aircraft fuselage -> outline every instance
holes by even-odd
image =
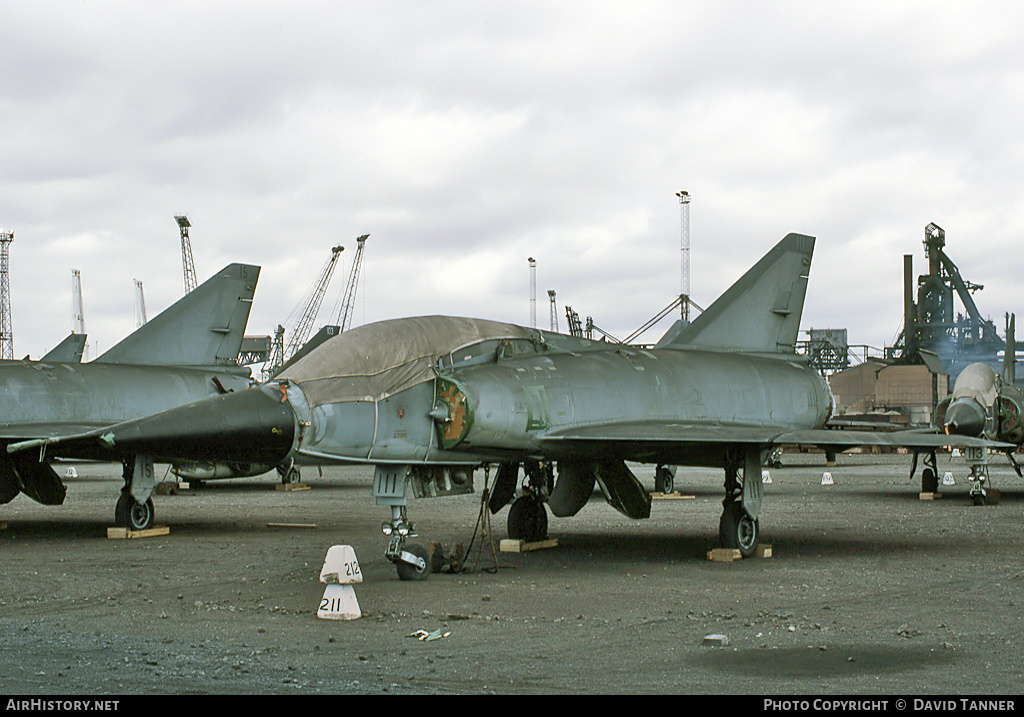
[[[682,438],[686,427],[742,426],[788,430],[821,427],[828,418],[832,398],[824,381],[803,363],[783,359],[705,351],[671,349],[647,350],[624,346],[581,353],[546,353],[443,370],[434,381],[420,384],[379,401],[351,401],[317,406],[302,446],[302,452],[361,462],[459,464],[537,458],[569,458],[579,448],[567,446],[561,449],[544,439],[554,430],[632,422],[679,423]]]

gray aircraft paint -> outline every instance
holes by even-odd
[[[23,440],[47,441],[154,414],[225,392],[249,388],[248,369],[235,364],[261,268],[256,266],[232,263],[92,362],[0,361],[0,442],[6,445]],[[63,501],[63,487],[44,461],[36,471],[19,456],[6,457],[0,457],[0,503],[9,501],[20,492],[47,503]],[[92,443],[76,448],[72,446],[62,455],[115,459],[122,457]],[[51,458],[42,450],[40,457]],[[45,488],[32,485],[45,482]]]
[[[858,445],[901,445],[932,452],[944,445],[1006,447],[973,437],[916,434],[888,435],[823,429],[833,401],[824,381],[794,351],[815,239],[790,233],[690,325],[674,327],[654,349],[591,341],[482,319],[432,316],[386,321],[360,327],[326,340],[264,386],[49,443],[46,449],[59,453],[102,444],[113,453],[150,453],[183,459],[369,463],[376,465],[374,498],[392,511],[391,525],[399,534],[386,553],[400,568],[423,570],[423,557],[405,550],[403,532],[408,484],[417,495],[472,490],[471,470],[487,463],[502,465],[493,493],[505,496],[518,471],[503,468],[523,462],[536,501],[550,493],[541,466],[558,464],[559,515],[581,508],[586,487],[598,483],[611,505],[632,518],[649,515],[650,497],[624,461],[725,467],[726,491],[720,535],[749,554],[755,546],[762,490],[760,470],[762,453],[782,443],[815,444],[839,451]],[[36,445],[28,442],[7,449],[19,453]],[[179,455],[166,454],[172,444]]]

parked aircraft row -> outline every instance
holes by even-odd
[[[705,466],[723,471],[725,494],[719,526],[720,543],[750,556],[758,545],[763,491],[760,471],[766,455],[784,443],[816,445],[837,453],[861,445],[903,446],[923,455],[934,478],[935,452],[948,445],[967,451],[981,476],[989,448],[1012,452],[1018,436],[974,430],[975,423],[949,421],[944,433],[907,432],[887,434],[825,429],[833,407],[828,385],[795,350],[815,239],[807,235],[788,234],[691,324],[674,326],[653,349],[599,342],[483,319],[437,316],[396,319],[362,326],[329,338],[266,383],[251,386],[228,361],[237,354],[260,268],[233,264],[91,364],[10,362],[0,368],[7,403],[0,426],[0,501],[8,502],[20,491],[44,503],[61,503],[64,488],[49,462],[58,457],[122,461],[125,485],[115,511],[118,521],[138,529],[152,523],[153,462],[214,464],[230,475],[251,475],[301,464],[344,463],[374,465],[374,498],[390,512],[383,529],[391,538],[386,553],[404,579],[424,579],[430,571],[424,547],[409,542],[416,530],[408,515],[409,498],[472,492],[477,471],[497,466],[489,508],[495,513],[509,503],[509,535],[530,540],[546,533],[547,510],[559,518],[577,514],[598,486],[610,505],[631,518],[649,517],[651,496],[626,464]]]

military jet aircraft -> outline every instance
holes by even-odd
[[[966,366],[957,377],[951,394],[936,405],[934,424],[941,427],[946,434],[976,437],[1011,444],[1018,449],[1024,442],[1024,393],[1015,384],[1015,317],[1011,315],[1009,320],[1001,375],[986,363],[976,363]],[[986,503],[985,483],[987,476],[987,463],[969,460],[972,501],[978,505]],[[937,490],[937,472],[928,473],[927,467],[923,473],[923,490]],[[1006,454],[1019,477],[1022,472],[1010,449]]]
[[[63,349],[47,355],[70,360],[0,361],[0,444],[5,445],[30,439],[48,440],[145,416],[220,393],[249,388],[249,369],[236,363],[260,270],[258,266],[231,264],[90,363],[81,363]],[[0,452],[0,503],[8,503],[21,492],[45,505],[61,504],[67,490],[42,453],[37,457],[29,453],[11,454]],[[115,514],[118,524],[138,527],[152,522],[152,466],[147,480],[133,480],[126,475],[126,487],[117,503]],[[121,459],[122,455],[84,451],[82,458]]]
[[[648,518],[652,498],[626,464],[693,465],[724,469],[725,496],[719,527],[719,541],[749,557],[757,549],[763,488],[760,469],[766,453],[782,443],[818,444],[839,452],[858,445],[908,445],[926,451],[948,445],[989,447],[993,442],[975,437],[822,430],[834,404],[826,382],[794,351],[814,246],[813,237],[790,233],[690,325],[675,327],[652,349],[584,339],[482,319],[430,316],[384,321],[359,327],[330,338],[266,384],[79,435],[10,445],[12,456],[32,448],[53,456],[84,451],[161,460],[189,459],[271,466],[287,461],[375,465],[373,495],[392,514],[381,529],[392,538],[385,552],[403,579],[423,579],[430,573],[425,548],[406,542],[416,532],[407,515],[408,498],[473,492],[475,472],[483,467],[486,484],[491,466],[497,466],[488,504],[494,513],[512,500],[522,468],[526,481],[507,514],[509,535],[530,540],[546,534],[546,504],[556,517],[575,515],[589,500],[597,484],[610,504],[630,518]]]

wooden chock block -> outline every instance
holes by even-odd
[[[278,484],[275,486],[275,490],[280,491],[295,492],[300,491],[311,490],[309,485],[302,483],[290,483],[286,484]]]
[[[937,500],[941,498],[942,494],[938,492],[922,492],[918,495],[920,500]]]
[[[742,559],[742,552],[738,549],[717,548],[708,552],[707,555],[708,560],[719,562],[734,562]]]
[[[169,534],[170,530],[169,526],[154,526],[153,528],[136,531],[121,527],[107,527],[107,539],[126,539],[143,538],[160,536]]]
[[[768,544],[759,544],[755,550],[754,556],[758,558],[767,559],[773,557],[773,550],[772,545]]]
[[[559,541],[554,538],[549,538],[544,540],[532,542],[528,542],[524,540],[508,539],[504,539],[500,541],[499,548],[501,552],[516,552],[518,553],[550,548],[557,547]]]

